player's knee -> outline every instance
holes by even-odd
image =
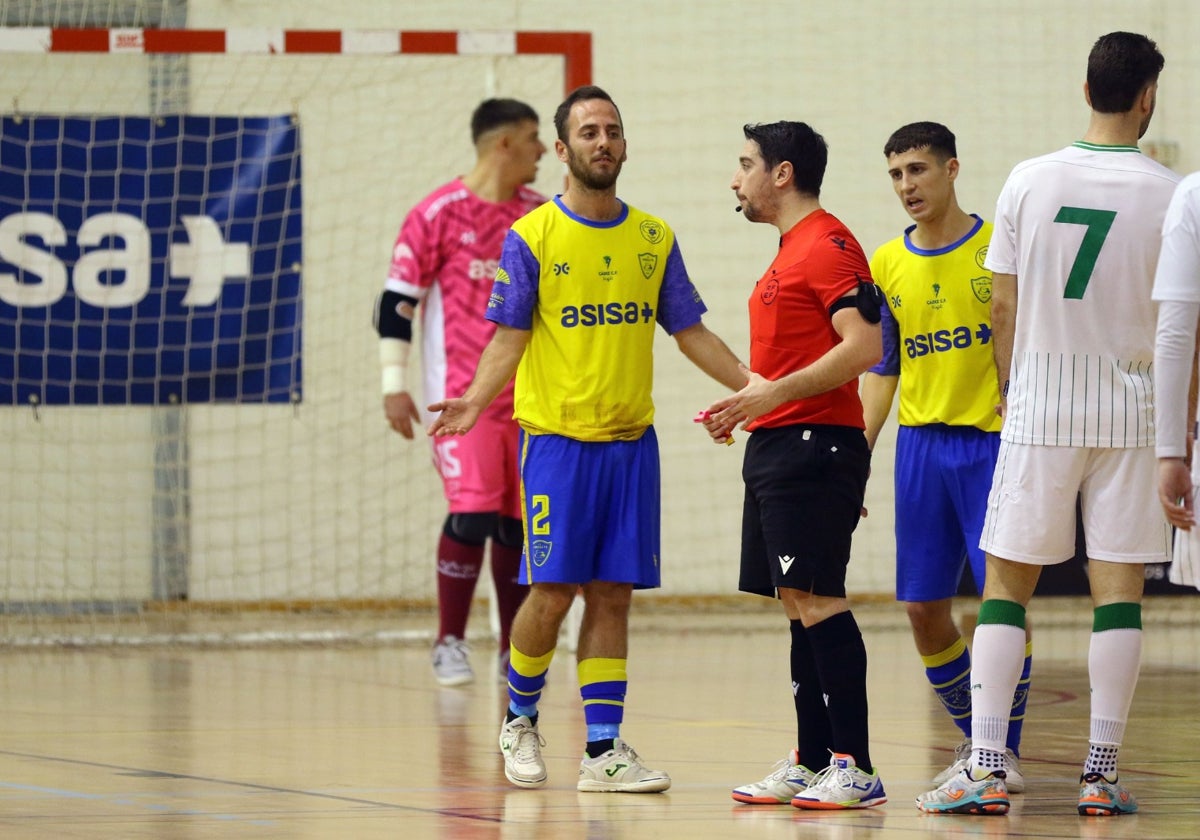
[[[448,515],[443,528],[443,533],[452,539],[468,545],[482,545],[496,532],[498,515],[494,513],[453,513]]]
[[[501,545],[510,548],[520,548],[523,544],[523,527],[520,519],[499,515],[494,536],[495,541]]]
[[[607,611],[617,613],[628,613],[631,604],[633,587],[629,584],[601,581],[593,581],[583,585],[582,591],[586,606],[591,611]]]
[[[950,604],[948,600],[925,602],[906,602],[905,605],[908,618],[915,635],[919,638],[926,639],[930,637],[954,637],[957,632],[950,609]]]

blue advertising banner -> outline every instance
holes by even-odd
[[[299,127],[291,117],[234,117],[188,116],[87,118],[25,115],[4,118],[0,136],[0,405],[114,405],[204,402],[270,403],[298,401],[301,395],[301,165]]]

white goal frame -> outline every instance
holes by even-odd
[[[581,31],[410,30],[304,30],[276,28],[203,29],[0,27],[0,55],[41,54],[96,54],[165,56],[293,56],[319,55],[376,56],[561,56],[564,93],[592,81],[592,35]],[[194,595],[189,589],[186,570],[187,520],[174,520],[162,527],[155,526],[156,556],[161,542],[166,548],[154,560],[152,596],[142,601],[113,603],[103,597],[87,602],[56,602],[51,594],[45,602],[1,603],[0,640],[9,645],[152,644],[242,644],[287,642],[324,643],[365,639],[362,629],[340,629],[327,623],[320,629],[259,629],[162,629],[160,622],[145,620],[153,616],[215,616],[242,611],[337,610],[361,607],[395,610],[414,606],[410,598],[351,596],[344,601],[309,598],[261,603],[250,601],[211,601]],[[173,447],[188,440],[187,408],[166,407],[154,408],[155,436]],[[156,468],[155,482],[175,488],[185,497],[189,486],[185,450],[183,474],[165,475]],[[166,501],[169,517],[187,509],[186,497],[173,500],[156,492],[155,508]],[[409,638],[408,630],[367,631],[369,637],[385,640]],[[75,621],[74,628],[60,629],[45,617],[64,616]],[[413,638],[426,638],[429,630],[414,631]],[[172,566],[184,555],[184,566]],[[432,555],[422,561],[433,567]],[[72,407],[52,410],[71,413]],[[122,624],[121,615],[134,619]],[[11,612],[22,613],[15,622]],[[15,407],[10,412],[31,411]]]

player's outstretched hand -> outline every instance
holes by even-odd
[[[428,410],[439,414],[428,429],[427,435],[440,437],[466,434],[473,427],[479,416],[480,410],[469,403],[466,399],[460,397],[445,400],[428,406]]]
[[[420,422],[419,414],[411,395],[407,392],[399,392],[385,395],[383,401],[385,415],[392,429],[408,440],[414,439],[413,425]]]

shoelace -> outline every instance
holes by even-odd
[[[818,773],[809,786],[809,790],[829,788],[838,788],[845,789],[853,787],[853,779],[848,769],[835,764],[827,767]]]
[[[778,761],[774,767],[773,771],[767,776],[764,782],[780,781],[786,779],[792,768],[789,758],[785,758]]]
[[[620,774],[620,778],[629,779],[639,779],[646,778],[647,774],[655,772],[646,767],[635,750],[623,740],[617,739],[614,744],[613,754],[624,759],[630,765]]]
[[[618,755],[622,755],[628,760],[640,763],[640,758],[634,749],[629,745],[623,741],[618,741],[614,746],[614,752]]]
[[[546,742],[537,730],[529,727],[523,727],[517,737],[516,749],[514,751],[514,757],[519,762],[524,763],[534,760],[537,756],[537,749],[545,746]],[[533,746],[536,740],[537,747]]]

